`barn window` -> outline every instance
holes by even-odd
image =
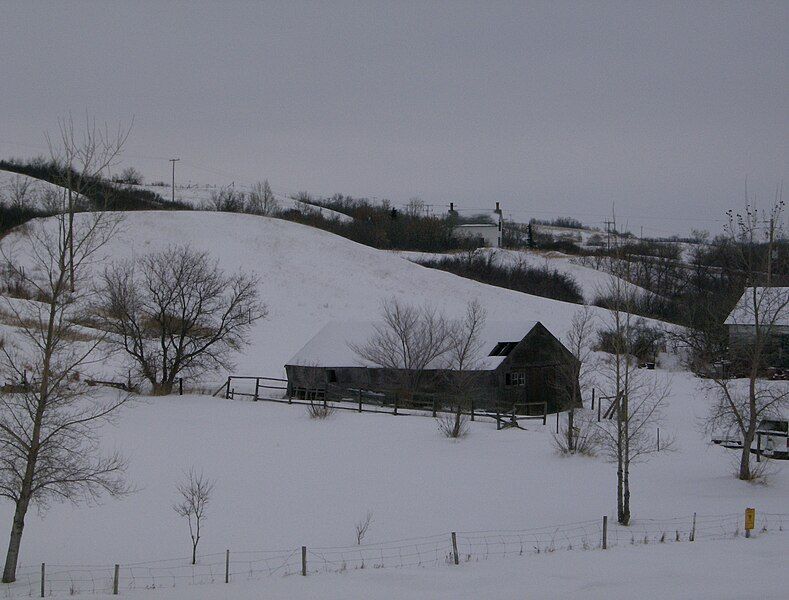
[[[336,383],[337,381],[337,377],[336,370],[332,369],[327,369],[327,378],[328,382],[332,383]]]
[[[518,342],[498,342],[489,355],[492,356],[508,356],[513,349],[517,346]]]
[[[525,372],[514,372],[510,373],[505,373],[505,385],[512,386],[524,386],[526,382],[526,376]]]

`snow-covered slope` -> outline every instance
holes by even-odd
[[[376,543],[457,531],[510,530],[555,526],[615,515],[615,466],[600,458],[556,456],[551,444],[552,418],[546,427],[534,421],[525,424],[527,430],[496,431],[494,423],[476,420],[468,437],[458,442],[443,439],[430,417],[378,415],[341,411],[325,421],[310,420],[302,406],[195,396],[143,398],[126,408],[116,426],[104,430],[104,446],[121,450],[130,460],[128,479],[139,491],[125,499],[105,501],[97,507],[54,504],[43,518],[31,511],[24,534],[22,563],[35,569],[39,564],[122,564],[187,555],[189,540],[186,525],[170,508],[176,499],[175,484],[192,465],[218,481],[202,532],[201,553],[288,549],[302,546],[332,547],[354,545],[354,523],[371,510],[375,519],[365,542]],[[676,527],[686,532],[692,515],[739,515],[747,505],[770,513],[785,512],[789,465],[775,463],[770,486],[739,482],[731,475],[735,453],[707,443],[695,425],[706,404],[692,377],[677,373],[661,430],[665,439],[676,437],[675,451],[662,452],[632,467],[632,487],[635,530],[648,519],[678,518]],[[0,502],[0,532],[9,528],[12,504]],[[598,551],[582,552],[574,557],[562,551],[567,560],[592,561]],[[520,564],[525,569],[536,558],[530,545]],[[630,532],[624,531],[621,543],[625,551],[640,551],[629,546]],[[665,377],[665,373],[650,371],[650,376]],[[262,581],[261,596],[269,586]]]
[[[612,275],[603,271],[577,264],[570,255],[553,251],[538,251],[479,248],[477,252],[494,255],[496,263],[502,265],[512,265],[523,264],[530,267],[546,267],[572,277],[578,284],[582,291],[584,302],[591,303],[600,295],[605,295],[610,288]],[[449,255],[408,251],[398,253],[418,263],[424,260],[440,259]],[[651,292],[625,281],[622,289],[635,292],[637,294],[651,294]]]
[[[140,211],[126,213],[118,236],[103,248],[96,266],[165,248],[169,244],[189,244],[198,249],[208,251],[224,269],[257,275],[260,280],[260,296],[269,308],[269,317],[257,323],[252,332],[250,348],[238,358],[235,373],[275,377],[283,375],[285,362],[329,321],[346,320],[376,320],[382,301],[394,298],[416,304],[428,303],[459,317],[469,300],[476,298],[484,305],[491,320],[539,321],[561,338],[578,306],[490,286],[415,264],[396,254],[371,248],[321,230],[274,218],[214,212]],[[11,233],[1,244],[12,248],[21,261],[25,258],[27,238],[19,233]]]
[[[46,199],[53,194],[57,194],[56,199],[62,200],[65,189],[46,181],[21,174],[0,169],[0,200],[5,204],[9,204],[15,201],[27,208],[41,209],[45,207]]]
[[[221,186],[190,184],[180,186],[176,184],[175,189],[175,200],[197,208],[211,207],[212,195],[221,191]],[[303,213],[318,213],[327,219],[335,219],[345,222],[353,221],[352,217],[330,209],[305,203],[280,194],[274,194],[277,201],[282,210],[296,210]],[[135,185],[130,187],[155,193],[166,199],[172,199],[172,185]],[[233,189],[243,193],[250,193],[251,185],[235,185]]]
[[[224,551],[354,545],[354,524],[370,510],[375,519],[365,542],[374,543],[452,531],[523,529],[598,519],[615,513],[615,466],[598,457],[560,458],[551,447],[552,418],[546,426],[532,420],[521,430],[496,431],[495,424],[477,419],[468,438],[456,443],[440,436],[433,419],[339,412],[326,421],[311,420],[301,406],[186,396],[135,399],[103,433],[103,447],[120,450],[129,460],[128,480],[138,491],[128,497],[94,506],[54,504],[46,514],[28,513],[21,562],[32,574],[31,595],[41,561],[51,565],[113,565],[186,555],[190,547],[187,526],[172,510],[176,483],[192,465],[218,481],[201,535],[200,552],[224,555]],[[327,321],[375,319],[382,299],[429,302],[457,315],[473,297],[485,305],[492,319],[539,320],[561,336],[577,306],[480,284],[415,264],[398,255],[366,247],[322,231],[277,219],[206,212],[126,212],[121,232],[103,251],[95,268],[110,260],[130,258],[180,242],[211,252],[224,268],[258,274],[262,298],[269,304],[270,316],[254,328],[251,347],[238,359],[238,373],[278,375],[285,361]],[[686,373],[676,373],[661,428],[664,439],[674,438],[676,447],[632,468],[634,531],[649,518],[675,518],[686,528],[693,513],[738,516],[746,505],[768,512],[786,512],[787,464],[774,464],[770,486],[753,486],[730,477],[734,453],[708,444],[696,424],[708,405],[696,379]],[[526,588],[539,596],[544,587],[524,588],[529,583],[509,576],[513,570],[529,569],[534,559],[565,560],[588,572],[601,552],[579,550],[534,558],[529,547],[526,556],[512,556],[507,566],[490,566],[497,584],[476,596],[522,597]],[[618,552],[637,552],[650,567],[642,572],[658,577],[661,569],[650,560],[671,565],[663,546],[630,547],[628,530]],[[428,568],[384,569],[370,585],[368,598],[402,578],[430,577]],[[304,588],[272,579],[260,581],[249,597],[299,597]],[[194,592],[181,580],[172,590],[156,590],[163,597],[235,597],[230,588]],[[335,575],[310,575],[314,598],[336,592]],[[0,242],[24,261],[28,239],[18,230]],[[11,524],[12,504],[0,502],[0,533]],[[754,574],[754,581],[774,580],[772,562]],[[770,552],[786,552],[788,536],[769,544]],[[586,590],[588,597],[609,597],[612,590]],[[671,373],[644,370],[645,377],[672,378]],[[173,586],[170,579],[156,582],[156,588]],[[666,589],[654,578],[654,590]]]

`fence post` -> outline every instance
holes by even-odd
[[[358,412],[361,413],[363,409],[362,408],[362,391],[360,388],[358,391]]]
[[[607,516],[603,516],[602,542],[602,548],[603,550],[607,549]]]
[[[591,409],[593,412],[595,408],[595,388],[592,389]]]
[[[179,378],[179,395],[183,395],[183,377]]]
[[[229,575],[230,555],[230,551],[228,548],[226,551],[225,572],[225,583],[229,583]]]
[[[657,450],[659,453],[660,449],[660,429],[658,426],[657,431]]]
[[[597,406],[597,422],[599,423],[601,420],[601,409],[602,401],[601,403],[602,398],[598,399]]]
[[[302,546],[301,550],[302,560],[302,576],[306,576],[307,572],[307,563],[306,559],[307,555],[307,551],[306,546]]]
[[[228,376],[226,384],[226,398],[227,400],[230,396],[230,388],[231,378],[232,377]]]
[[[756,457],[757,463],[761,463],[761,434],[757,434],[757,446]]]
[[[543,425],[546,425],[547,421],[547,402],[543,402]],[[557,420],[558,418],[558,411],[557,413]]]
[[[459,564],[459,558],[458,554],[456,536],[456,532],[452,532],[451,535],[452,544],[453,550],[454,564],[457,565]]]
[[[259,393],[259,383],[260,379],[258,378],[256,378],[255,388],[254,401],[258,401]]]
[[[398,396],[396,393],[394,396],[394,410],[393,414],[396,415],[398,414]]]
[[[41,578],[40,593],[40,597],[43,598],[45,597],[45,563],[41,563]]]
[[[119,589],[119,565],[115,563],[114,568],[113,591],[113,595],[118,595]]]
[[[435,396],[433,396],[432,403],[432,417],[436,418],[437,414],[437,401]]]
[[[696,525],[696,514],[694,511],[692,519],[692,526],[691,533],[689,539],[691,542],[695,541]]]
[[[501,429],[500,411],[499,410],[498,406],[497,405],[496,413],[496,417],[497,431]]]
[[[471,411],[470,417],[470,419],[473,423],[475,420],[475,408],[473,399],[472,398],[470,405],[470,413]]]
[[[558,434],[560,429],[560,413],[557,409],[556,416],[556,434]]]

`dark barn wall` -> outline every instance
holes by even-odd
[[[479,390],[474,404],[480,408],[510,410],[513,403],[520,404],[527,402],[547,402],[549,413],[566,408],[570,382],[561,376],[569,371],[568,367],[576,358],[544,327],[539,322],[511,352],[496,370],[480,371],[477,383]],[[311,388],[325,388],[329,386],[400,394],[403,400],[406,396],[400,387],[397,371],[379,368],[286,365],[289,393],[296,387]],[[421,394],[447,394],[447,371],[433,370],[424,372]],[[506,385],[507,373],[522,372],[526,375],[526,384],[522,386]],[[333,370],[337,381],[330,381],[329,370]]]
[[[545,327],[538,323],[504,360],[496,370],[498,384],[503,404],[530,402],[547,402],[548,412],[552,413],[565,408],[573,385],[568,379],[572,364],[577,360]],[[507,385],[507,375],[513,373],[525,373],[525,385]]]

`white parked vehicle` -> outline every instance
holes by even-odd
[[[757,429],[756,434],[757,438],[756,442],[757,448],[752,448],[752,451],[757,452],[760,448],[762,456],[778,459],[789,459],[789,419],[785,418],[769,418],[761,421]]]

